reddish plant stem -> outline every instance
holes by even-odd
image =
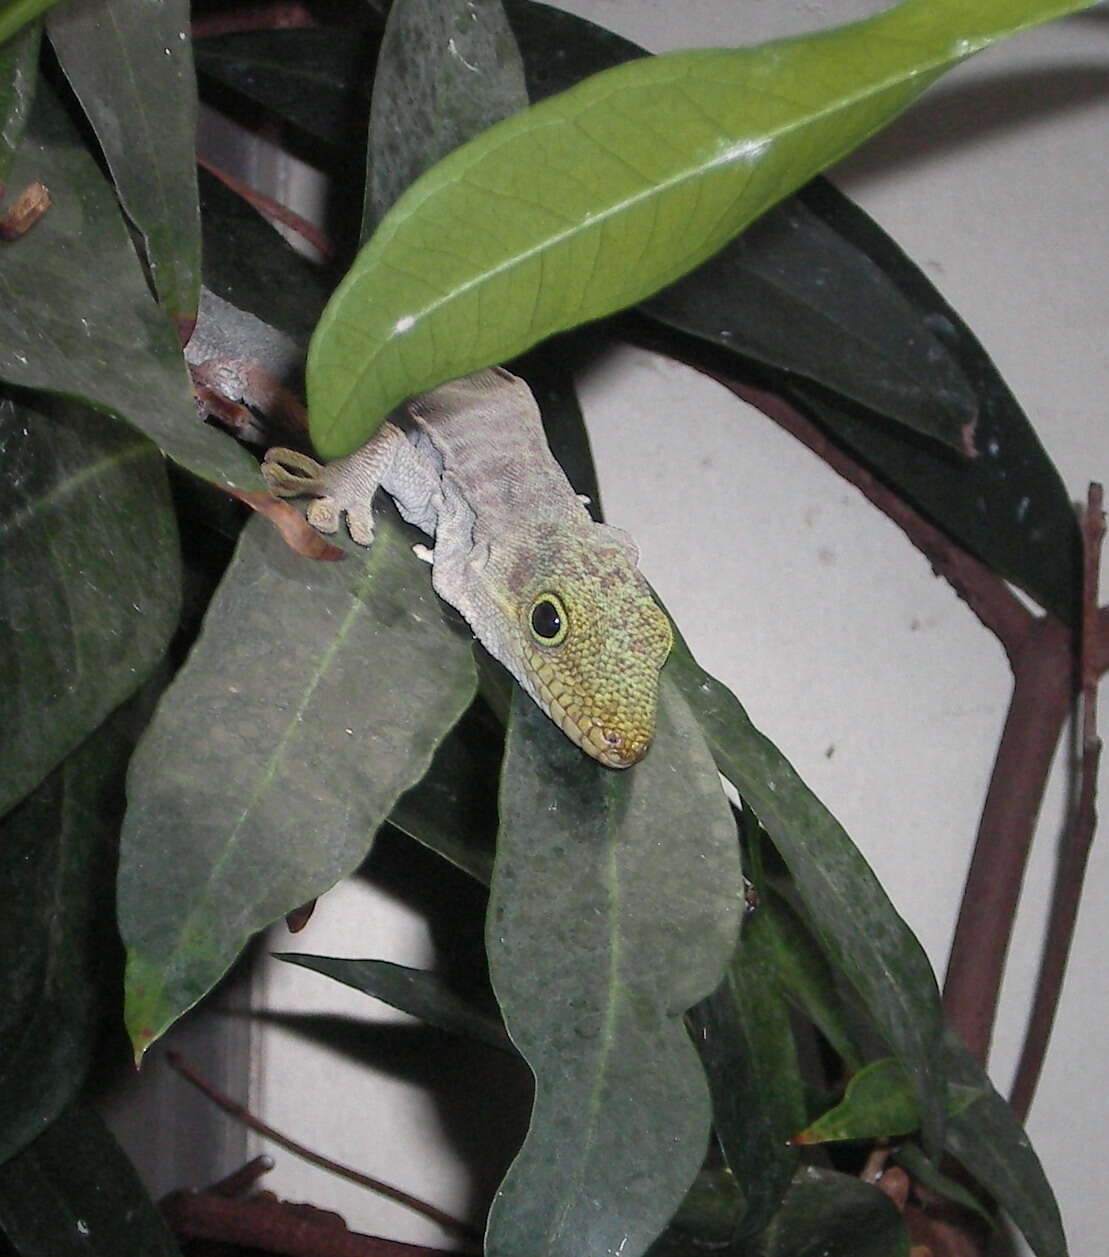
[[[1045,616],[1017,651],[1011,653],[1014,687],[979,824],[978,833],[955,930],[943,992],[945,1012],[980,1065],[986,1063],[1024,871],[1050,767],[1073,698],[1072,635],[1060,621]]]
[[[332,243],[316,226],[272,198],[259,192],[198,154],[197,164],[222,182],[232,191],[245,200],[266,217],[277,221],[294,231],[315,248],[325,260],[330,259],[335,251]]]
[[[293,1205],[267,1196],[254,1196],[241,1201],[207,1193],[176,1192],[162,1201],[160,1208],[171,1229],[182,1238],[203,1239],[291,1257],[449,1257],[441,1250],[350,1232],[338,1215],[310,1207]]]
[[[994,572],[942,532],[782,397],[689,363],[765,414],[825,462],[832,470],[857,488],[865,497],[903,531],[914,546],[929,560],[937,574],[946,579],[983,624],[997,637],[1008,652],[1032,631],[1037,620]]]
[[[317,25],[315,18],[306,6],[298,3],[276,0],[276,2],[259,4],[248,8],[240,8],[228,13],[209,13],[194,18],[192,25],[192,34],[195,39],[258,30],[309,28]]]
[[[177,1052],[168,1052],[166,1059],[170,1065],[219,1107],[259,1134],[307,1161],[396,1202],[435,1222],[451,1233],[480,1242],[480,1235],[475,1229],[444,1211],[396,1187],[346,1166],[309,1149],[276,1130],[250,1112],[246,1107],[221,1092],[201,1076]]]
[[[1059,1001],[1077,916],[1078,906],[1097,820],[1096,790],[1102,743],[1097,732],[1097,693],[1100,674],[1095,650],[1100,626],[1097,602],[1102,542],[1105,530],[1101,485],[1091,485],[1082,524],[1083,550],[1083,607],[1080,663],[1082,699],[1081,761],[1079,785],[1072,815],[1064,836],[1052,898],[1051,910],[1033,1005],[1009,1101],[1022,1122],[1026,1116],[1040,1076]]]
[[[775,421],[856,488],[904,532],[1004,647],[1013,672],[1014,688],[983,810],[951,950],[944,988],[944,1011],[978,1061],[985,1064],[1027,858],[1051,763],[1072,701],[1075,680],[1073,635],[1055,616],[1037,617],[1019,601],[1000,577],[960,547],[780,396],[707,370],[707,374]],[[1109,665],[1109,651],[1097,651],[1107,634],[1101,631],[1091,643],[1091,667]],[[1096,631],[1104,628],[1095,611]]]

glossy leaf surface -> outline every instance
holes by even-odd
[[[438,382],[513,356],[549,335],[640,301],[707,259],[761,213],[886,124],[947,69],[1000,38],[1088,4],[1065,0],[985,0],[970,10],[958,0],[910,0],[849,27],[753,48],[675,53],[618,66],[491,128],[423,175],[392,208],[332,299],[314,337],[307,368],[313,442],[325,458],[344,454],[362,442],[396,403]]]
[[[440,1029],[479,1041],[503,1051],[513,1051],[497,1013],[484,1010],[455,991],[440,975],[380,960],[368,959],[347,959],[298,953],[278,953],[277,958],[316,971]]]
[[[760,1243],[748,1252],[750,1257],[854,1257],[910,1257],[909,1238],[898,1210],[884,1193],[855,1177],[809,1166],[799,1171],[778,1213]]]
[[[0,378],[15,384],[71,396],[118,415],[145,433],[170,457],[199,476],[243,490],[262,491],[265,487],[254,461],[235,441],[198,421],[179,344],[170,323],[151,297],[111,189],[55,97],[40,83],[31,121],[9,178],[18,187],[38,178],[50,189],[54,205],[24,238],[5,246],[0,276]]]
[[[945,1069],[951,1082],[980,1096],[948,1122],[945,1148],[963,1164],[1017,1225],[1036,1257],[1067,1257],[1068,1251],[1057,1203],[1039,1160],[1012,1109],[990,1084],[989,1079],[950,1030],[944,1037],[943,1052]]]
[[[114,917],[110,910],[115,872],[115,840],[124,805],[123,780],[137,730],[149,704],[139,703],[118,711],[16,808],[0,821],[0,882],[5,888],[5,911],[0,917],[0,952],[6,959],[0,975],[0,1164],[43,1131],[73,1099],[85,1076],[96,1040],[115,951]]]
[[[380,516],[376,539],[368,551],[352,546],[342,563],[317,563],[292,554],[264,519],[251,520],[208,612],[200,638],[162,703],[132,762],[120,865],[120,926],[128,951],[126,1020],[139,1053],[222,977],[252,933],[323,892],[358,865],[400,794],[424,774],[435,748],[469,703],[475,686],[468,636],[447,623],[430,587],[429,573],[409,549],[416,536],[389,513]]]
[[[924,275],[865,213],[825,181],[819,181],[799,194],[808,209],[849,246],[872,260],[917,309],[919,317],[954,358],[974,392],[978,417],[975,435],[978,458],[960,459],[932,443],[918,441],[843,400],[795,381],[788,389],[822,424],[878,471],[879,475],[963,545],[1066,622],[1075,621],[1080,580],[1080,546],[1077,522],[1066,487],[1025,415],[979,341]]]
[[[163,460],[152,443],[117,421],[95,415],[83,406],[21,394],[0,394],[0,451],[3,456],[5,491],[0,498],[0,656],[4,661],[4,683],[0,688],[0,815],[28,793],[146,679],[164,654],[176,625],[181,595],[178,540]]]
[[[186,334],[196,313],[200,286],[200,222],[197,195],[195,144],[197,97],[191,50],[189,0],[163,0],[153,5],[147,0],[69,0],[48,17],[47,30],[64,72],[94,130],[120,200],[130,220],[142,234],[156,292],[169,315]]]
[[[679,641],[665,669],[691,705],[720,769],[755,813],[788,866],[798,892],[831,961],[855,987],[878,1028],[913,1079],[921,1107],[925,1135],[931,1147],[939,1146],[944,1119],[944,1084],[939,1049],[942,1022],[935,979],[919,943],[895,911],[870,868],[842,828],[805,785],[779,751],[753,727],[740,704],[726,688],[700,668]]]
[[[744,922],[737,948],[723,983],[710,997],[693,1008],[689,1015],[691,1029],[713,1096],[713,1123],[721,1148],[747,1203],[741,1220],[744,1235],[761,1231],[775,1212],[797,1166],[800,1154],[788,1144],[789,1136],[806,1120],[804,1094],[789,1012],[777,979],[772,954],[775,942],[756,913]]]
[[[37,75],[40,29],[36,26],[27,29],[7,43],[0,43],[0,190],[5,183],[10,165],[21,140],[34,97]]]
[[[528,99],[521,60],[500,0],[394,0],[389,12],[374,79],[368,146],[367,187],[362,236],[364,241],[396,200],[422,172],[485,128],[527,106]]]
[[[974,424],[977,400],[952,357],[922,315],[873,261],[815,214],[800,195],[782,201],[703,266],[639,306],[649,318],[776,369],[793,372],[856,399],[883,416],[931,432],[938,416],[944,416],[943,429],[950,433]],[[533,103],[574,85],[587,75],[649,54],[644,49],[579,17],[524,0],[506,5],[527,71],[529,94]]]
[[[193,46],[198,73],[249,99],[317,139],[336,145],[343,144],[357,116],[365,113],[378,36],[350,29],[295,28],[291,29],[260,29],[198,39]]]
[[[71,1107],[34,1142],[0,1168],[0,1234],[6,1235],[20,1257],[179,1257],[179,1251],[164,1221],[144,1190],[136,1172],[99,1117],[90,1108]]]
[[[682,1022],[683,1012],[717,985],[733,948],[740,887],[736,833],[710,757],[687,706],[668,681],[663,681],[657,737],[646,759],[626,772],[609,771],[586,757],[518,690],[514,695],[501,794],[501,823],[486,934],[492,980],[510,1035],[536,1077],[535,1104],[527,1139],[494,1200],[485,1245],[490,1257],[552,1257],[620,1251],[626,1257],[642,1253],[674,1213],[701,1165],[709,1135],[710,1109],[703,1074]]]

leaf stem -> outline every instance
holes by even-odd
[[[169,1064],[220,1108],[257,1133],[307,1161],[396,1202],[441,1226],[449,1232],[480,1243],[481,1237],[478,1231],[463,1221],[399,1188],[334,1161],[309,1149],[276,1130],[251,1113],[245,1106],[225,1095],[205,1079],[176,1052],[170,1051],[165,1055]]]
[[[1038,980],[1031,1013],[1009,1101],[1021,1121],[1026,1117],[1039,1079],[1058,1004],[1077,917],[1077,911],[1096,824],[1096,787],[1102,745],[1097,730],[1097,695],[1100,672],[1097,647],[1104,639],[1097,602],[1102,542],[1105,531],[1102,486],[1091,483],[1082,522],[1083,560],[1083,603],[1080,665],[1082,716],[1080,778],[1072,812],[1062,844]]]
[[[294,1204],[260,1195],[235,1200],[209,1192],[174,1192],[161,1202],[160,1209],[173,1233],[184,1238],[210,1241],[288,1257],[451,1257],[440,1250],[351,1232],[338,1215],[309,1206]]]

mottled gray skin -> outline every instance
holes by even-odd
[[[391,495],[403,517],[433,538],[433,585],[438,595],[461,612],[484,647],[507,668],[547,714],[585,751],[610,767],[626,767],[643,757],[653,735],[659,671],[671,646],[670,626],[637,568],[637,546],[624,531],[593,521],[547,447],[536,403],[526,383],[499,367],[442,385],[412,400],[356,452],[323,467],[291,450],[270,450],[262,467],[271,489],[282,496],[313,495],[307,519],[322,532],[335,532],[345,511],[352,539],[367,546],[373,540],[372,497],[379,486]],[[556,607],[561,627],[556,640],[541,637],[533,625],[533,612],[540,602]]]

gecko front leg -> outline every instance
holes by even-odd
[[[323,465],[298,451],[279,447],[267,451],[261,470],[269,488],[278,497],[310,496],[316,499],[307,507],[307,521],[322,533],[335,533],[345,512],[351,538],[360,545],[369,546],[373,539],[372,499],[379,486],[393,494],[404,516],[434,534],[434,509],[439,493],[439,476],[416,455],[404,432],[388,421],[361,447],[348,456]],[[397,482],[404,486],[405,494],[397,495]]]

